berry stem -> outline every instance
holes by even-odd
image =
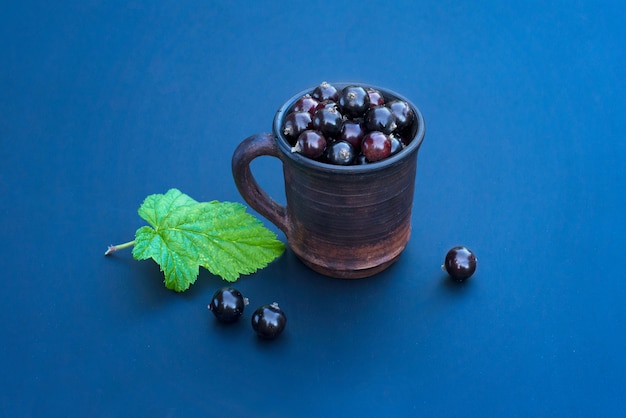
[[[104,254],[105,256],[109,255],[114,252],[120,250],[134,246],[135,242],[134,240],[132,241],[117,245],[109,245],[108,249],[107,250]]]

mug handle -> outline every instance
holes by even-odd
[[[276,142],[274,134],[269,133],[260,133],[251,136],[242,141],[234,152],[232,159],[232,172],[235,183],[239,192],[246,202],[260,214],[274,224],[288,236],[288,226],[287,211],[285,206],[279,204],[268,195],[259,185],[252,174],[250,167],[250,163],[256,158],[260,156],[270,156],[278,158],[282,161],[282,154]]]

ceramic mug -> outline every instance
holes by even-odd
[[[425,135],[424,119],[420,111],[407,99],[387,89],[374,87],[381,92],[386,102],[396,99],[405,100],[411,107],[417,119],[407,146],[395,155],[377,162],[361,165],[340,166],[314,160],[292,151],[292,147],[282,134],[283,121],[296,100],[314,89],[308,89],[295,95],[280,107],[274,119],[273,133],[260,133],[246,138],[236,149],[232,158],[233,177],[240,194],[251,207],[278,227],[285,235],[289,246],[305,265],[324,275],[339,278],[365,278],[384,270],[396,261],[406,246],[411,233],[411,219],[418,151]],[[282,163],[286,204],[280,205],[260,187],[250,170],[250,162],[260,156],[277,157]],[[332,83],[339,91],[349,84]]]

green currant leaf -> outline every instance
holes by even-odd
[[[244,205],[228,202],[198,202],[174,188],[166,193],[148,196],[137,212],[151,225],[139,228],[136,233],[133,257],[139,260],[151,258],[158,263],[165,276],[166,288],[181,292],[185,290],[198,278],[199,265],[228,281],[236,281],[241,274],[250,274],[265,266],[283,253],[285,245],[255,217],[247,213]]]
[[[157,226],[162,224],[167,216],[172,214],[176,208],[193,205],[199,202],[176,189],[170,189],[165,195],[157,194],[148,196],[138,210],[139,215],[153,226]]]
[[[144,226],[137,230],[133,254],[134,258],[138,260],[152,258],[159,265],[165,276],[165,284],[168,289],[174,290],[180,292],[186,290],[196,279],[199,273],[199,266],[195,259],[186,256],[183,251],[170,249],[168,245],[167,239],[148,226]]]

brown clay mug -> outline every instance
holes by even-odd
[[[416,114],[417,120],[407,146],[395,155],[371,164],[342,166],[309,159],[294,151],[282,133],[283,120],[295,102],[306,93],[311,93],[312,88],[296,94],[281,106],[274,119],[273,133],[261,133],[248,137],[235,150],[232,160],[233,177],[240,194],[251,207],[278,227],[285,235],[291,249],[308,267],[324,275],[339,278],[362,278],[371,276],[387,268],[397,260],[409,240],[418,151],[425,135],[425,127],[422,114],[411,102],[396,93],[383,88],[373,87],[381,92],[386,102],[396,99],[405,100]],[[274,156],[282,162],[285,189],[286,205],[280,205],[259,186],[250,169],[251,161],[260,156]],[[350,84],[332,83],[339,90]]]

